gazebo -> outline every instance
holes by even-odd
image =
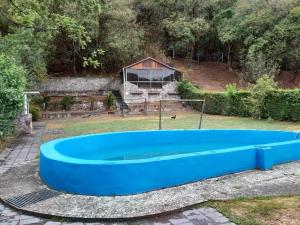
[[[180,81],[182,78],[182,73],[173,67],[150,57],[146,58],[123,68],[121,74],[122,84],[123,82],[121,93],[124,101],[128,102],[132,99],[145,99],[148,101],[158,101],[159,99],[170,98],[174,98],[178,94],[176,90],[176,81]]]

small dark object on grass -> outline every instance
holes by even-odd
[[[176,119],[176,115],[175,115],[170,118],[172,119]]]
[[[91,117],[91,114],[87,114],[89,115],[83,115],[82,118],[87,118]]]

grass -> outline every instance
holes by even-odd
[[[292,225],[300,225],[300,196],[290,196],[286,197],[275,197],[248,199],[241,199],[226,201],[210,201],[201,205],[215,208],[225,215],[233,222],[239,225],[275,225],[279,224]],[[150,115],[148,116],[130,116],[126,117],[114,116],[102,116],[86,118],[76,118],[63,120],[49,121],[46,124],[46,130],[63,130],[65,134],[43,135],[42,141],[46,141],[54,138],[84,134],[105,132],[133,130],[154,129],[158,129],[158,115]],[[272,120],[257,120],[250,118],[232,117],[204,115],[202,127],[206,129],[265,129],[288,130],[300,130],[300,123],[274,121]],[[170,119],[171,114],[163,116],[162,129],[196,129],[199,123],[199,113],[176,113],[177,117],[175,120]]]
[[[281,224],[290,225],[296,225],[300,224],[300,196],[280,196],[278,197],[262,197],[251,199],[240,199],[224,201],[210,201],[201,205],[202,206],[212,207],[215,208],[229,218],[233,222],[239,225],[283,225]]]
[[[0,138],[0,153],[8,146],[9,146],[10,143],[14,140],[15,136],[16,135],[12,135],[8,137],[6,137],[6,138],[2,140]]]
[[[102,116],[86,118],[77,118],[62,120],[51,121],[47,122],[46,127],[47,130],[56,129],[65,131],[63,135],[44,135],[42,140],[45,141],[59,137],[71,136],[84,134],[105,132],[120,131],[135,130],[158,129],[158,115],[150,115],[148,116],[129,116],[125,117],[115,116]],[[269,120],[257,120],[250,118],[232,117],[205,115],[204,114],[202,126],[205,129],[267,129],[290,130],[300,130],[300,123],[284,122]],[[177,117],[175,120],[170,119],[170,115],[164,115],[162,122],[162,129],[197,129],[199,124],[199,113],[188,113],[176,113]]]

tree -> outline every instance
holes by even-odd
[[[254,54],[257,52],[263,52],[267,60],[272,61],[282,66],[285,64],[289,64],[291,70],[298,72],[300,71],[299,65],[300,57],[300,52],[299,48],[300,44],[300,6],[291,9],[287,15],[271,30],[267,32],[261,37],[257,39],[254,43],[249,49],[248,54]]]
[[[209,27],[208,23],[202,18],[190,18],[179,15],[173,15],[162,22],[163,27],[167,33],[170,41],[170,45],[173,52],[173,58],[176,51],[184,50],[190,53],[191,58],[193,57],[196,43],[207,31]]]
[[[254,83],[260,78],[263,76],[272,77],[274,77],[278,71],[278,64],[269,60],[266,60],[264,56],[261,52],[252,55],[250,54],[247,55],[245,66],[243,69],[242,76],[243,81],[249,83]]]
[[[18,114],[21,112],[23,104],[23,97],[24,99],[23,93],[25,89],[26,83],[25,76],[26,72],[23,67],[19,65],[12,57],[8,57],[2,53],[0,55],[0,142],[7,136],[11,135],[14,131],[14,121]]]
[[[143,44],[144,31],[143,28],[136,23],[136,15],[127,0],[115,0],[103,3],[102,7],[103,9],[99,19],[99,26],[101,30],[99,38],[99,47],[105,50],[105,56],[103,60],[102,70],[107,72],[111,71],[115,72],[120,70],[124,65],[129,64],[133,62],[141,57],[145,55]]]
[[[5,0],[0,3],[0,15],[7,21],[8,25],[4,32],[2,32],[3,37],[1,41],[2,43],[2,48],[13,47],[9,51],[14,55],[27,67],[30,74],[33,78],[38,80],[46,74],[46,67],[49,58],[55,48],[53,44],[56,37],[60,35],[65,36],[67,41],[72,43],[73,55],[73,65],[75,70],[75,54],[80,55],[79,51],[85,49],[91,41],[90,35],[92,27],[91,23],[93,16],[99,14],[100,6],[98,2],[94,0],[80,0],[76,1],[66,0],[62,1],[52,0],[44,0],[40,1],[34,0]],[[89,18],[89,22],[86,20]]]

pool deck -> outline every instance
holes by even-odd
[[[61,192],[54,192],[42,183],[38,174],[38,160],[22,166],[13,168],[1,176],[0,181],[0,196],[3,201],[9,204],[11,200],[29,193],[36,193],[47,190],[55,195],[54,196],[39,202],[26,205],[20,208],[25,211],[43,215],[49,215],[59,217],[65,217],[81,219],[99,219],[112,220],[116,219],[120,220],[134,218],[141,218],[148,217],[153,215],[162,214],[197,205],[199,203],[209,200],[221,200],[247,197],[285,195],[300,194],[300,162],[296,162],[277,166],[272,170],[268,171],[252,171],[215,178],[171,188],[164,189],[141,194],[126,196],[102,197],[66,194]]]
[[[79,221],[75,219],[72,220],[64,218],[53,218],[47,219],[34,213],[26,212],[20,210],[16,210],[6,205],[1,204],[0,200],[0,225],[23,225],[27,224],[36,225],[44,224],[49,225],[62,225],[66,224],[71,225],[102,225],[106,224],[111,225],[209,225],[234,225],[225,217],[214,209],[212,208],[195,207],[179,212],[177,212],[166,215],[157,216],[145,219],[134,219],[129,221],[123,220],[108,222],[104,221],[98,222],[93,222],[85,220]],[[34,123],[35,133],[32,135],[22,135],[15,139],[15,141],[0,154],[0,177],[2,180],[2,173],[3,173],[12,168],[16,167],[16,170],[20,170],[24,167],[21,166],[25,164],[30,167],[30,161],[35,160],[39,152],[39,145],[42,132],[49,132],[47,131],[43,131],[44,125],[43,123]],[[19,183],[18,178],[14,177],[19,190],[12,190],[11,194],[18,196],[22,193],[26,193],[31,190],[27,185],[22,187],[22,183]],[[68,206],[62,212],[68,211],[72,207],[71,203],[63,203]],[[73,207],[72,212],[80,209]],[[101,208],[103,204],[100,204],[96,207]],[[51,209],[56,205],[48,207]],[[5,183],[0,182],[0,186]],[[23,172],[28,175],[26,171]],[[20,191],[19,193],[14,191]]]
[[[0,197],[5,203],[9,204],[29,194],[33,197],[45,192],[52,195],[36,201],[21,205],[18,209],[27,213],[31,213],[35,216],[27,218],[28,222],[31,220],[37,224],[41,224],[43,220],[37,217],[40,216],[71,218],[85,221],[88,219],[105,220],[119,220],[123,225],[125,219],[132,219],[125,223],[147,224],[227,224],[232,224],[228,220],[215,210],[210,208],[200,208],[195,205],[208,200],[221,200],[247,197],[285,195],[300,194],[300,161],[276,166],[272,170],[266,171],[255,170],[211,179],[203,181],[141,194],[128,196],[102,197],[77,195],[73,195],[54,191],[50,189],[41,182],[38,173],[38,160],[34,160],[38,151],[38,147],[40,134],[37,131],[36,135],[24,137],[25,143],[19,142],[8,151],[4,151],[1,155],[4,159],[0,170],[0,174],[6,172],[0,176]],[[0,225],[2,218],[1,213],[5,211],[12,215],[17,214],[12,210],[5,208],[0,203]],[[13,224],[27,224],[20,221],[21,216],[26,219],[25,215],[18,214],[19,218],[18,223],[10,223]],[[155,218],[141,219],[153,215],[162,214],[163,216]],[[2,224],[8,224],[6,220]],[[169,215],[164,215],[167,213],[172,213]]]

